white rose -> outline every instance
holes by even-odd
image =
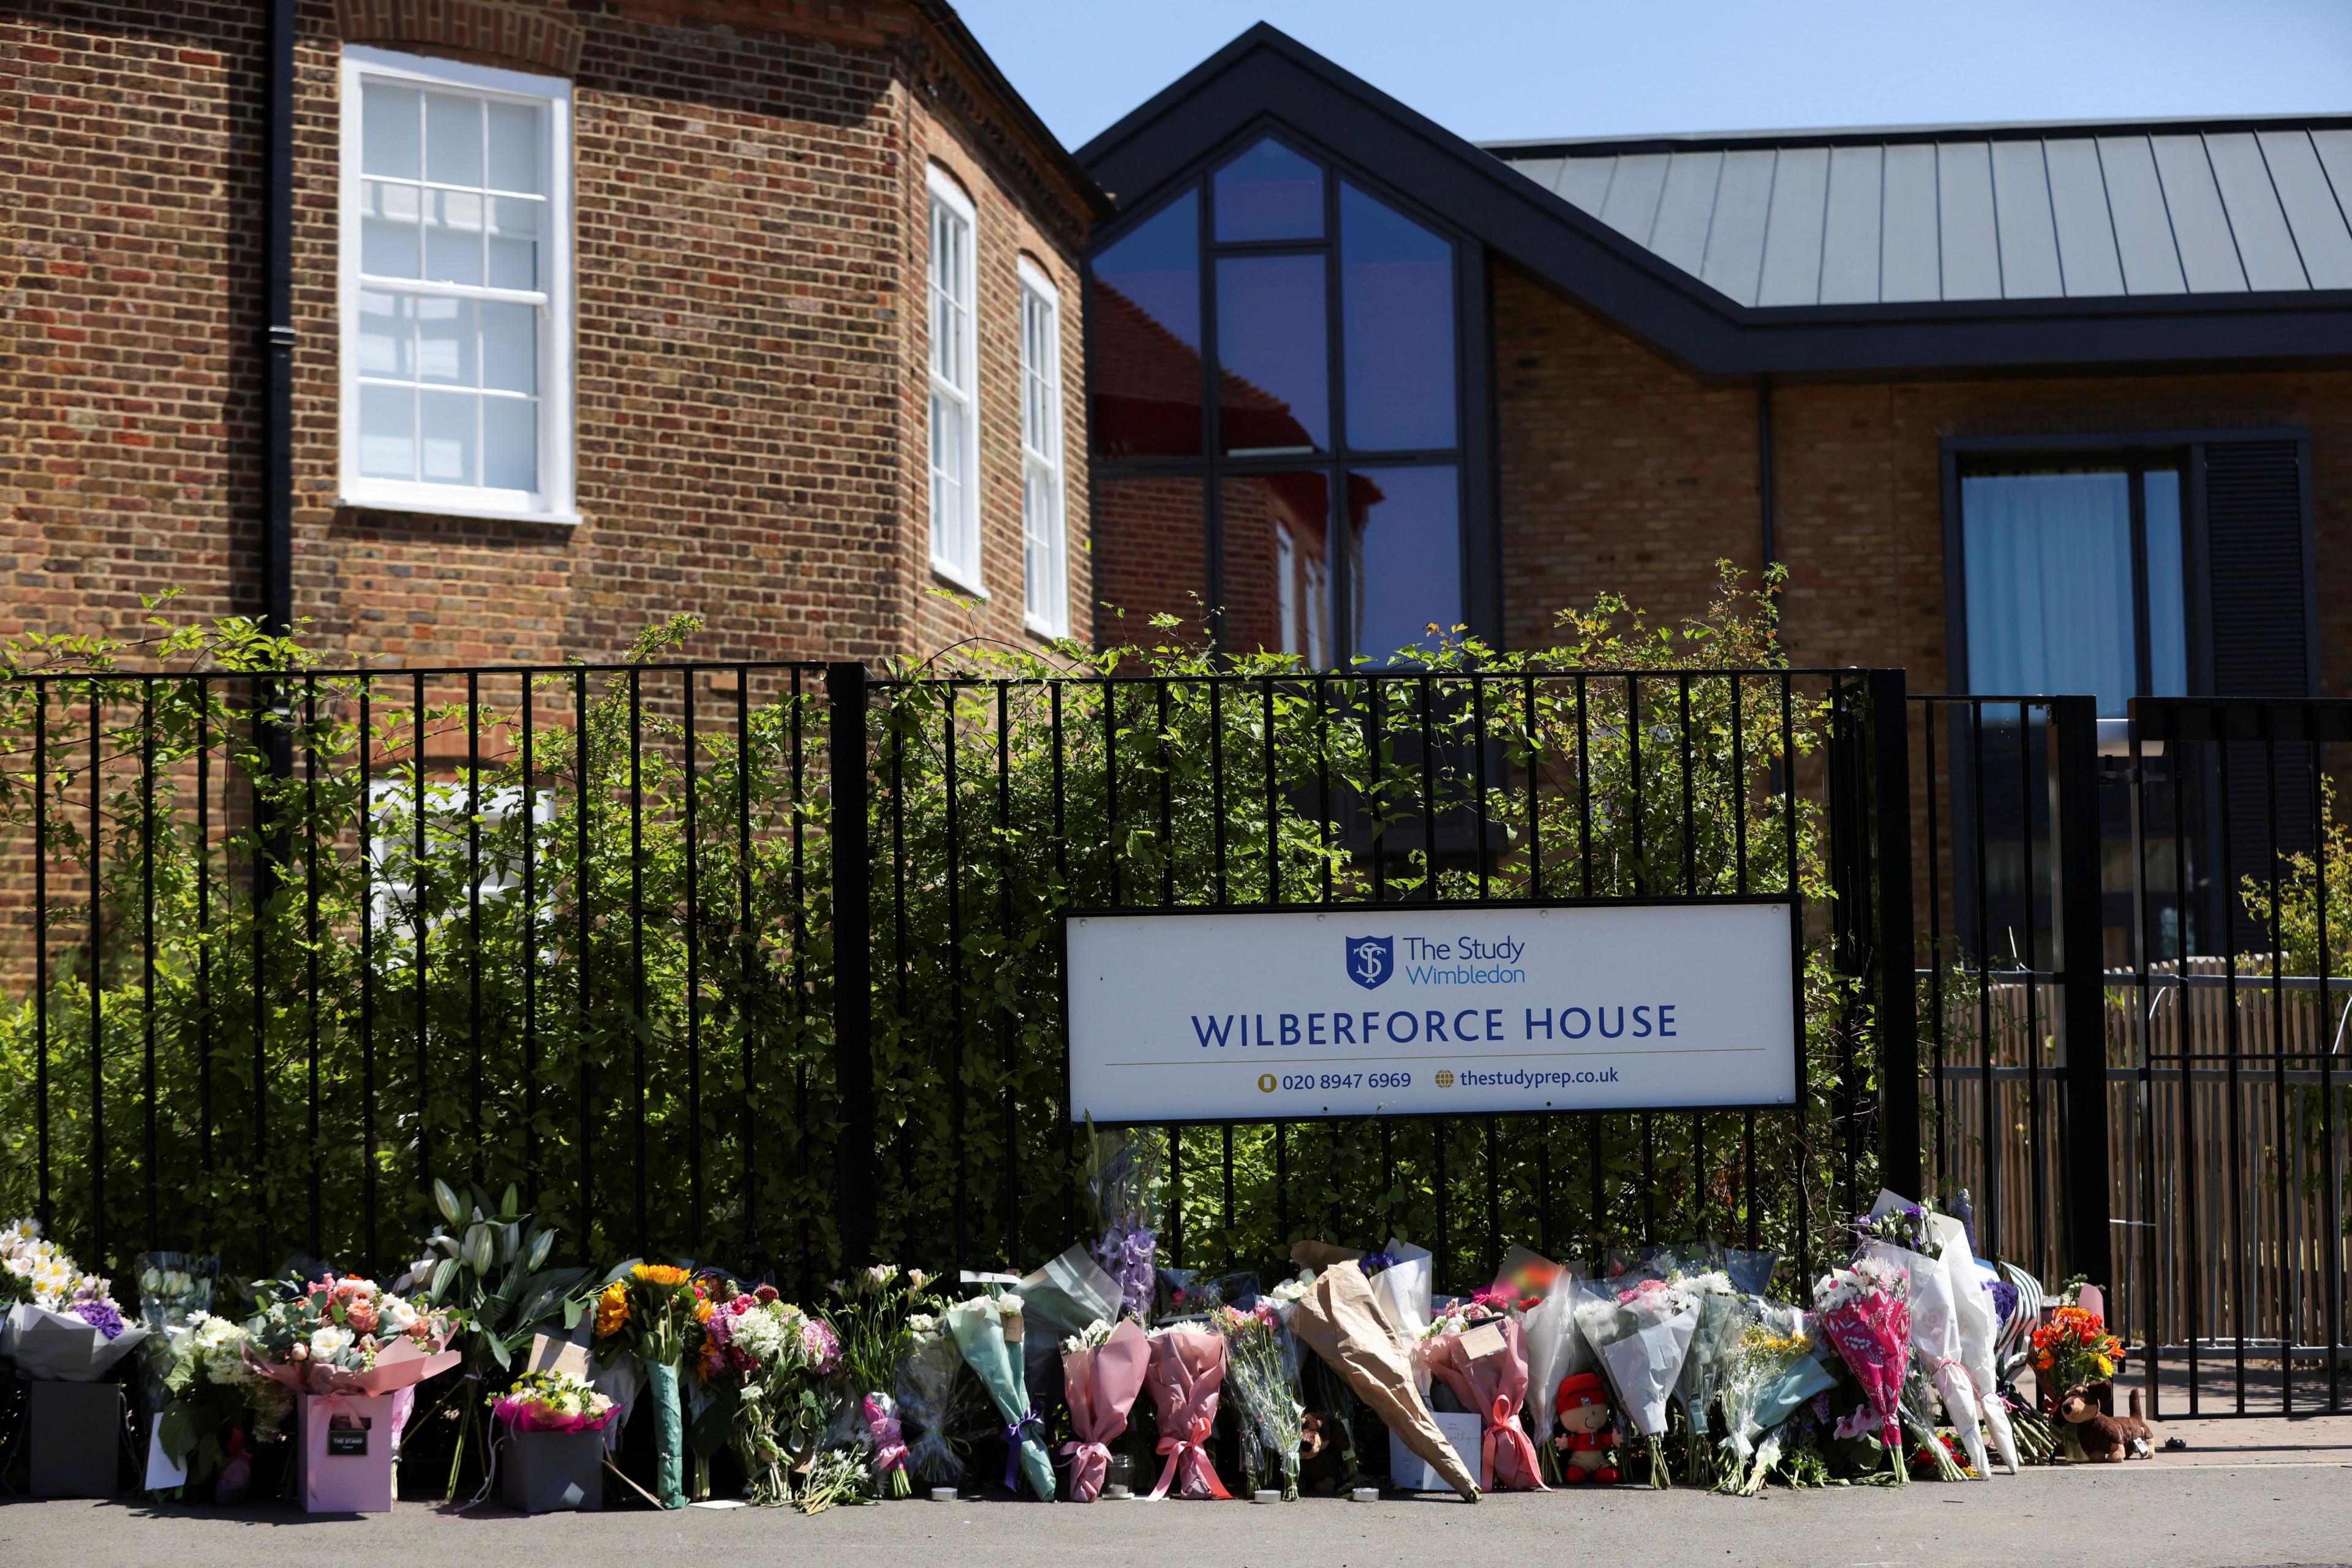
[[[330,1324],[314,1331],[310,1338],[310,1347],[313,1357],[331,1359],[352,1347],[355,1342],[355,1336],[347,1329]]]

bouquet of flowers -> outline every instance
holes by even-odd
[[[1507,1316],[1480,1316],[1501,1310],[1517,1298],[1507,1285],[1477,1293],[1467,1314],[1448,1311],[1438,1319],[1423,1345],[1423,1358],[1434,1377],[1446,1384],[1465,1409],[1477,1414],[1482,1423],[1482,1468],[1496,1489],[1543,1490],[1540,1459],[1518,1419],[1529,1382],[1522,1323]]]
[[[1834,1268],[1814,1285],[1814,1299],[1818,1323],[1862,1387],[1867,1404],[1838,1429],[1841,1436],[1856,1436],[1874,1425],[1898,1485],[1905,1480],[1900,1428],[1902,1390],[1907,1365],[1910,1331],[1908,1283],[1898,1268],[1864,1256],[1847,1268]]]
[[[727,1387],[731,1396],[719,1415],[730,1423],[729,1438],[743,1461],[753,1502],[771,1506],[793,1501],[793,1475],[809,1466],[826,1428],[829,1412],[819,1390],[841,1369],[841,1343],[833,1327],[782,1299],[773,1286],[764,1284],[716,1303],[703,1323],[704,1343],[698,1356],[698,1374],[712,1384]]]
[[[1226,1378],[1244,1423],[1243,1451],[1253,1491],[1257,1472],[1254,1460],[1258,1455],[1278,1463],[1282,1477],[1281,1493],[1286,1501],[1297,1499],[1304,1407],[1297,1399],[1294,1366],[1284,1352],[1290,1336],[1278,1308],[1263,1297],[1249,1310],[1223,1305],[1211,1312],[1210,1324],[1225,1341]]]
[[[1156,1280],[1153,1268],[1158,1221],[1156,1190],[1161,1168],[1160,1134],[1145,1129],[1097,1132],[1088,1122],[1093,1146],[1093,1165],[1087,1181],[1101,1229],[1093,1255],[1118,1288],[1122,1313],[1147,1321],[1153,1303]]]
[[[1513,1285],[1527,1356],[1528,1384],[1523,1408],[1549,1478],[1557,1479],[1556,1457],[1546,1439],[1556,1418],[1555,1403],[1559,1384],[1570,1375],[1591,1369],[1591,1353],[1575,1327],[1573,1312],[1577,1281],[1585,1268],[1580,1261],[1559,1266],[1538,1255],[1516,1247],[1504,1258],[1503,1277]]]
[[[1085,1245],[1077,1243],[1024,1277],[1013,1288],[1024,1302],[1024,1374],[1033,1404],[1045,1411],[1064,1401],[1063,1365],[1059,1342],[1098,1322],[1108,1322],[1123,1315],[1124,1291],[1097,1263]]]
[[[0,1328],[0,1354],[13,1358],[21,1375],[36,1381],[96,1382],[106,1376],[115,1363],[141,1344],[151,1331],[144,1324],[126,1324],[107,1279],[82,1271],[72,1258],[41,1235],[38,1221],[25,1217],[0,1228],[0,1299],[9,1302],[5,1326]]]
[[[1700,1316],[1697,1296],[1654,1275],[1622,1275],[1583,1288],[1576,1308],[1577,1322],[1633,1424],[1647,1443],[1654,1487],[1671,1487],[1663,1448],[1668,1395],[1678,1381]]]
[[[184,1354],[194,1321],[210,1315],[218,1273],[217,1259],[169,1252],[152,1252],[142,1256],[139,1275],[139,1320],[149,1332],[142,1347],[149,1408],[158,1418],[150,1422],[145,1485],[150,1490],[163,1491],[189,1484],[184,1466],[172,1461],[164,1452],[160,1417],[171,1400],[169,1379]]]
[[[1220,1393],[1227,1371],[1226,1342],[1221,1334],[1183,1328],[1165,1328],[1152,1332],[1147,1378],[1158,1417],[1158,1451],[1168,1458],[1150,1499],[1156,1501],[1167,1496],[1172,1484],[1181,1498],[1231,1500],[1216,1473],[1206,1446],[1213,1432]]]
[[[1023,1300],[1009,1293],[998,1297],[980,1296],[950,1307],[944,1315],[954,1340],[1004,1424],[1003,1434],[1007,1451],[1004,1486],[1012,1491],[1024,1477],[1038,1500],[1052,1502],[1055,1489],[1050,1460],[1043,1445],[1044,1422],[1029,1398],[1021,1348],[1024,1336]]]
[[[1942,1261],[1954,1295],[1960,1356],[1996,1450],[2012,1475],[2019,1469],[2016,1439],[1999,1385],[1995,1347],[2001,1329],[1990,1272],[1975,1260],[1965,1226],[1952,1215],[1936,1214],[1929,1217],[1936,1237],[1942,1246]]]
[[[914,1342],[910,1321],[919,1310],[932,1303],[923,1293],[929,1277],[918,1268],[901,1275],[894,1264],[883,1263],[869,1267],[836,1288],[838,1300],[832,1323],[840,1339],[840,1369],[857,1399],[855,1414],[865,1428],[865,1444],[872,1450],[872,1477],[895,1498],[909,1497],[912,1489],[897,1403],[891,1391],[893,1377]]]
[[[218,1481],[218,1501],[236,1501],[234,1470],[248,1437],[255,1442],[275,1441],[293,1402],[289,1387],[257,1372],[246,1355],[249,1337],[238,1322],[198,1310],[150,1341],[168,1346],[170,1358],[160,1373],[150,1458],[149,1487],[195,1488]]]
[[[2074,1304],[2057,1307],[2049,1321],[2031,1331],[2032,1362],[2046,1404],[2053,1403],[2077,1384],[2111,1380],[2123,1364],[2125,1349],[2119,1338],[2106,1331],[2103,1315]]]
[[[1126,1431],[1132,1405],[1143,1386],[1151,1349],[1143,1331],[1133,1321],[1123,1319],[1115,1325],[1097,1320],[1062,1342],[1062,1361],[1066,1395],[1075,1440],[1064,1445],[1061,1451],[1070,1457],[1070,1500],[1089,1503],[1098,1498],[1107,1479],[1110,1456],[1108,1445]]]
[[[1699,1311],[1687,1353],[1675,1388],[1675,1399],[1684,1413],[1690,1436],[1693,1468],[1705,1466],[1712,1451],[1709,1411],[1719,1394],[1738,1344],[1754,1318],[1753,1298],[1738,1290],[1727,1273],[1718,1268],[1675,1278],[1674,1283],[1696,1297]]]
[[[611,1398],[572,1374],[555,1370],[524,1373],[506,1393],[494,1398],[491,1410],[496,1419],[519,1431],[566,1433],[603,1430],[619,1417],[619,1407]]]
[[[1314,1264],[1319,1270],[1292,1308],[1291,1331],[1338,1374],[1349,1389],[1375,1413],[1402,1444],[1444,1477],[1466,1501],[1477,1500],[1478,1483],[1440,1430],[1420,1389],[1412,1339],[1403,1334],[1364,1270],[1370,1263],[1327,1244],[1301,1242],[1293,1247],[1293,1259]]]
[[[444,1348],[459,1326],[452,1316],[435,1311],[362,1277],[326,1275],[310,1282],[274,1279],[255,1285],[257,1311],[247,1325],[243,1357],[254,1371],[298,1396],[359,1397],[391,1394],[389,1427],[394,1456],[415,1405],[416,1385],[460,1364],[461,1352]]]
[[[598,1293],[593,1339],[601,1360],[624,1352],[634,1354],[641,1365],[654,1403],[656,1419],[656,1498],[665,1509],[685,1507],[684,1438],[679,1378],[690,1342],[700,1333],[696,1312],[698,1299],[689,1270],[676,1266],[634,1262],[619,1266]]]
[[[1721,1442],[1731,1460],[1717,1489],[1754,1495],[1780,1456],[1783,1424],[1807,1400],[1833,1387],[1834,1380],[1820,1362],[1805,1316],[1794,1307],[1764,1302],[1730,1352],[1720,1394],[1727,1432]]]
[[[1979,1476],[1988,1468],[1974,1386],[1961,1356],[1959,1313],[1954,1279],[1943,1265],[1944,1244],[1927,1210],[1883,1192],[1874,1212],[1858,1223],[1863,1252],[1904,1270],[1910,1282],[1910,1341],[1921,1370],[1942,1402]]]
[[[965,1472],[963,1440],[978,1421],[978,1391],[947,1322],[931,1313],[917,1312],[908,1316],[909,1348],[896,1368],[893,1387],[901,1418],[917,1428],[908,1448],[908,1465],[917,1479],[925,1486],[959,1485]]]

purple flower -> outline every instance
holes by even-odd
[[[1375,1251],[1360,1259],[1360,1267],[1368,1279],[1396,1266],[1398,1260],[1393,1256]]]
[[[1995,1279],[1986,1282],[1986,1287],[1992,1294],[1997,1321],[2004,1326],[2013,1318],[2021,1304],[2021,1293],[2016,1286],[2003,1279]]]
[[[88,1324],[100,1330],[106,1340],[110,1341],[123,1332],[125,1325],[116,1308],[109,1302],[99,1300],[80,1300],[72,1303],[70,1310]]]
[[[1156,1233],[1116,1220],[1091,1249],[1096,1258],[1120,1287],[1122,1311],[1141,1318],[1147,1315],[1154,1300]]]

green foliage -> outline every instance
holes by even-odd
[[[810,1288],[837,1257],[829,721],[821,671],[672,665],[697,628],[685,616],[646,633],[624,668],[439,677],[331,671],[243,623],[160,628],[151,653],[205,674],[143,679],[110,645],[16,645],[5,654],[0,832],[47,844],[47,989],[36,997],[26,940],[0,957],[16,998],[0,1022],[0,1211],[33,1207],[44,1094],[57,1228],[125,1248],[146,1230],[255,1266],[297,1242],[356,1268],[397,1258],[431,1226],[433,1181],[516,1191],[498,1210],[560,1220],[585,1258],[686,1253]],[[1807,910],[1807,1102],[1801,1116],[1734,1112],[1186,1129],[1176,1141],[1161,1227],[1177,1262],[1273,1268],[1296,1235],[1439,1243],[1444,1284],[1470,1284],[1504,1241],[1594,1250],[1642,1235],[1719,1234],[1787,1250],[1823,1226],[1874,1089],[1853,953],[1836,953],[1819,784],[1835,693],[1784,676],[1769,595],[1745,593],[1727,569],[1717,603],[1691,623],[1657,627],[1613,596],[1560,617],[1555,647],[1518,653],[1454,637],[1412,668],[1313,672],[1279,655],[1218,656],[1188,645],[1034,653],[974,642],[876,682],[866,716],[880,1251],[929,1266],[1034,1263],[1086,1230],[1079,1143],[1064,1113],[1058,950],[1065,910],[1108,906],[1801,892]]]

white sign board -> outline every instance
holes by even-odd
[[[1364,907],[1302,911],[1072,915],[1066,925],[1071,1118],[1115,1123],[1794,1104],[1798,1091],[1798,1022],[1791,907],[1785,901],[1500,909]]]

